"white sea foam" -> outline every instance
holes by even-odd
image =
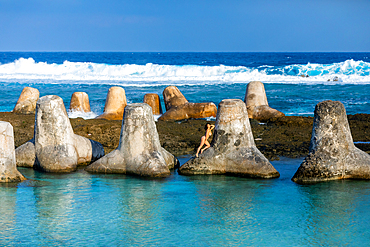
[[[204,118],[206,119],[204,120],[211,121],[216,121],[216,118],[211,116],[211,117]]]
[[[315,113],[313,112],[289,112],[287,113],[284,114],[288,116],[297,115],[312,115]]]
[[[35,62],[33,58],[20,58],[14,62],[0,65],[0,80],[14,82],[31,82],[51,83],[102,84],[119,84],[123,86],[174,85],[185,85],[243,83],[247,83],[253,80],[257,80],[267,83],[312,84],[370,84],[370,63],[361,61],[347,60],[341,63],[325,64],[313,64],[299,65],[299,64],[276,67],[266,65],[255,68],[250,68],[242,66],[227,66],[223,65],[215,66],[181,65],[161,65],[149,63],[145,65],[128,64],[118,65],[113,65],[83,62],[72,62],[66,61],[62,64],[50,64],[43,62]],[[301,75],[307,75],[310,77],[301,77]]]
[[[89,119],[93,119],[97,117],[98,115],[96,113],[92,112],[86,112],[71,110],[73,111],[69,110],[68,111],[68,117],[71,118],[78,118]]]

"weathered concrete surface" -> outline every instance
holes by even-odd
[[[215,131],[213,139],[211,143],[211,147],[207,149],[197,158],[193,158],[179,168],[179,173],[184,175],[207,174],[226,174],[240,176],[263,178],[273,178],[281,176],[255,145],[248,117],[247,109],[243,101],[235,99],[228,99],[223,101],[219,104],[215,127]]]
[[[72,95],[70,103],[70,108],[68,108],[72,111],[89,112],[91,112],[88,94],[84,92],[76,92],[72,94]]]
[[[256,120],[250,119],[250,123],[257,148],[271,161],[283,156],[292,158],[303,157],[308,155],[313,123],[313,117],[304,117],[286,116],[284,117],[271,119],[265,124],[261,124]],[[199,145],[200,140],[200,136],[204,135],[204,127],[206,123],[215,124],[214,121],[208,121],[200,119],[191,119],[180,121],[157,121],[156,123],[161,145],[167,150],[176,156],[184,155],[195,154]],[[99,142],[103,145],[106,154],[117,148],[119,143],[122,121],[108,121],[101,119],[86,119],[78,118],[76,119],[70,119],[74,133]],[[34,125],[35,115],[30,115],[16,114],[9,112],[0,112],[0,120],[10,122],[13,126],[15,142],[16,148],[33,138],[34,132]],[[347,115],[355,146],[370,154],[370,115],[366,114]]]
[[[249,118],[255,119],[262,122],[265,122],[270,119],[273,118],[285,116],[285,114],[279,111],[269,107],[265,90],[263,83],[259,81],[253,81],[248,84],[246,91],[245,98],[245,102],[247,107]]]
[[[17,169],[16,164],[13,129],[12,125],[8,122],[0,121],[0,182],[18,182],[26,179]]]
[[[162,108],[160,103],[160,99],[158,94],[150,93],[144,95],[144,100],[142,101],[150,106],[151,106],[153,114],[155,115],[159,115],[162,114]]]
[[[97,119],[116,120],[122,120],[124,110],[127,104],[127,102],[125,92],[123,88],[119,87],[111,87],[108,92],[105,105],[104,111],[101,115],[97,117]]]
[[[199,118],[216,117],[217,111],[217,106],[213,103],[189,103],[184,96],[177,87],[173,86],[168,86],[163,92],[164,102],[165,100],[166,111],[158,120],[166,121],[173,120],[180,120],[194,118]]]
[[[39,92],[37,89],[29,87],[25,87],[22,91],[22,92],[13,110],[14,113],[25,114],[34,114],[35,112],[36,107],[36,103],[39,98]]]
[[[74,134],[73,130],[66,112],[63,101],[60,97],[53,95],[49,95],[43,97],[38,100],[36,109],[34,138],[30,141],[17,148],[16,153],[17,161],[17,165],[28,167],[35,167],[43,171],[50,172],[70,172],[76,170],[78,165],[86,164],[103,156],[104,152],[103,146],[99,143]]]
[[[117,149],[93,163],[84,170],[95,173],[116,173],[131,174],[149,177],[165,177],[170,175],[170,168],[173,168],[178,162],[176,158],[161,147],[151,107],[147,104],[143,103],[129,104],[125,109],[122,125],[119,145]]]
[[[24,167],[33,168],[35,163],[36,155],[35,144],[34,139],[31,139],[31,140],[18,147],[15,151],[16,159],[16,165],[19,167]]]
[[[179,106],[173,107],[164,113],[164,114],[158,119],[163,121],[174,120],[179,120],[188,119],[195,118],[193,119],[199,118],[216,117],[217,112],[217,108],[215,104],[213,103],[186,103],[184,104]]]
[[[164,89],[163,94],[164,101],[166,110],[167,111],[173,107],[182,105],[189,102],[187,100],[185,97],[176,86],[169,86]]]
[[[315,108],[313,128],[309,151],[308,155],[295,174],[292,179],[296,183],[308,183],[340,179],[370,179],[370,155],[355,147],[353,141],[347,118],[345,109],[342,103],[338,101],[325,101],[317,104]]]

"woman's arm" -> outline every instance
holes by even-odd
[[[210,125],[210,130],[213,130],[215,127],[215,125]]]

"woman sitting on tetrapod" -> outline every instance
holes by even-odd
[[[203,153],[204,150],[210,147],[210,145],[208,141],[208,138],[212,135],[212,131],[215,127],[215,125],[210,125],[212,124],[207,123],[204,128],[206,130],[205,135],[201,137],[201,142],[196,154],[196,157],[198,157],[199,152],[202,153]],[[203,145],[207,145],[203,148],[202,150]]]

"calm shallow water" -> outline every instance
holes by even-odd
[[[0,245],[14,246],[29,245],[43,246],[50,245],[84,245],[108,246],[113,245],[161,245],[166,246],[243,245],[268,246],[304,245],[368,245],[370,238],[368,223],[370,219],[370,183],[365,181],[335,181],[306,186],[295,184],[290,180],[303,159],[284,159],[271,162],[282,176],[277,179],[251,179],[223,176],[179,176],[175,170],[169,178],[161,180],[151,180],[122,175],[91,175],[82,170],[69,174],[47,174],[24,168],[19,169],[25,176],[35,180],[30,182],[24,182],[15,187],[0,187],[1,206],[0,211]],[[189,157],[182,157],[181,163],[185,162]]]

